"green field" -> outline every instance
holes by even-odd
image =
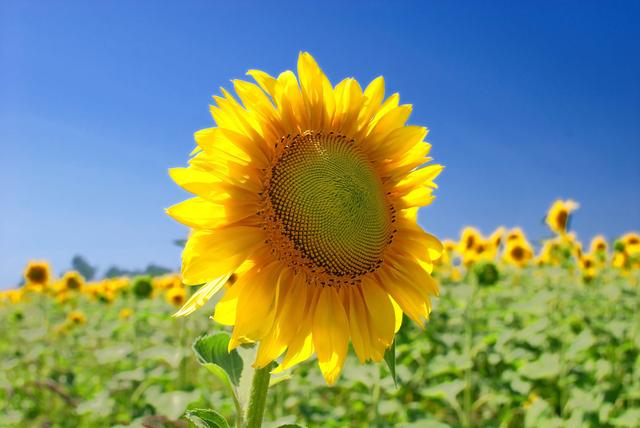
[[[497,285],[479,287],[472,275],[455,283],[442,279],[440,297],[435,299],[431,318],[424,331],[406,320],[396,339],[396,387],[385,363],[360,365],[351,352],[339,382],[328,388],[313,360],[295,368],[289,377],[270,388],[264,426],[275,427],[289,422],[314,427],[372,426],[425,427],[467,426],[484,427],[635,427],[640,419],[640,275],[636,270],[624,276],[609,268],[588,285],[582,283],[579,273],[552,267],[532,267],[521,269],[504,268]],[[33,294],[18,303],[0,305],[1,338],[0,343],[0,426],[15,427],[185,427],[190,425],[182,416],[187,408],[213,408],[234,423],[234,404],[218,379],[198,363],[190,344],[201,334],[223,331],[209,319],[212,303],[189,318],[177,319],[169,317],[175,309],[161,297],[140,299],[125,291],[110,303],[80,295],[61,304],[43,294]],[[66,317],[74,309],[86,314],[86,323],[72,324]],[[247,373],[252,349],[241,349]],[[246,395],[246,382],[239,380],[238,396]],[[121,309],[132,308],[131,317],[121,319]]]

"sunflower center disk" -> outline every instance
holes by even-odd
[[[392,237],[392,209],[385,199],[381,182],[373,167],[354,142],[338,135],[306,132],[287,139],[283,139],[280,156],[271,171],[268,194],[275,219],[282,234],[288,239],[302,259],[301,263],[314,270],[318,269],[332,275],[355,277],[374,270],[380,265],[383,251]]]

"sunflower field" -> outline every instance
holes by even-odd
[[[464,228],[458,241],[444,241],[445,250],[434,271],[442,293],[434,301],[429,322],[424,330],[405,319],[384,362],[361,365],[351,351],[338,381],[329,387],[315,364],[306,362],[271,378],[263,426],[382,427],[635,427],[640,419],[640,244],[637,233],[629,233],[610,244],[602,237],[594,238],[587,252],[574,234],[566,233],[563,219],[573,205],[560,201],[549,210],[548,223],[558,236],[541,242],[537,254],[522,230],[500,228],[486,238],[476,228]],[[248,343],[228,353],[229,331],[209,319],[214,304],[188,318],[170,317],[192,294],[177,274],[152,277],[117,278],[88,283],[75,271],[54,279],[47,262],[31,261],[25,271],[25,286],[0,293],[0,322],[3,327],[0,343],[0,427],[157,427],[230,426],[240,423],[239,410],[247,402],[256,348]],[[202,409],[213,408],[216,419],[203,416]]]

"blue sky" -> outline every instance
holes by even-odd
[[[349,75],[365,82],[384,74],[389,91],[400,91],[402,101],[415,105],[410,122],[429,126],[433,157],[447,167],[440,179],[435,203],[420,213],[420,224],[441,237],[455,236],[463,225],[474,224],[487,232],[499,225],[521,225],[534,240],[548,235],[540,219],[556,197],[570,197],[582,203],[572,224],[583,240],[601,231],[609,237],[640,227],[640,28],[640,2],[351,2],[294,2],[287,4],[216,2],[0,2],[0,213],[0,286],[16,283],[28,258],[47,258],[58,272],[68,267],[72,255],[81,254],[103,269],[115,264],[125,268],[143,267],[152,262],[178,268],[180,249],[171,242],[184,236],[187,230],[166,217],[162,210],[187,196],[168,179],[166,168],[184,165],[193,146],[192,132],[213,125],[207,107],[211,96],[253,67],[275,74],[294,67],[299,50],[311,52],[334,83]]]

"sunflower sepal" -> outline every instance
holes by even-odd
[[[384,360],[389,370],[390,375],[393,381],[396,388],[398,387],[396,373],[396,341],[394,340],[389,348],[386,349],[384,355]]]

